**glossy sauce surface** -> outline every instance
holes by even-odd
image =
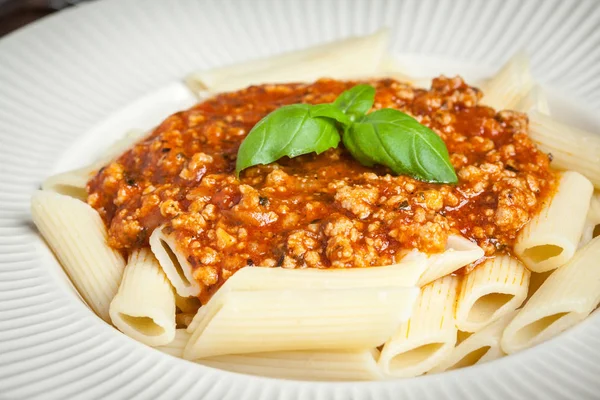
[[[432,129],[445,141],[459,179],[458,185],[428,184],[403,176],[392,176],[385,167],[367,168],[356,162],[342,146],[322,153],[282,159],[273,164],[249,168],[237,179],[234,172],[237,150],[244,137],[259,120],[273,110],[285,104],[330,102],[357,82],[321,80],[311,84],[262,85],[235,92],[222,94],[168,118],[145,139],[97,174],[88,184],[88,203],[98,210],[109,228],[109,244],[117,249],[130,249],[147,245],[150,234],[160,225],[177,237],[180,248],[194,268],[196,278],[203,288],[203,296],[208,296],[239,268],[249,265],[280,266],[287,268],[341,268],[386,265],[399,261],[401,250],[416,248],[427,253],[443,252],[449,233],[460,234],[478,243],[488,256],[501,252],[509,252],[517,233],[539,209],[555,186],[555,175],[549,169],[549,156],[537,150],[527,135],[528,123],[526,115],[511,111],[499,111],[478,104],[482,94],[459,79],[440,77],[433,81],[431,90],[416,89],[406,84],[389,79],[369,81],[377,90],[374,108],[395,108],[410,114]]]

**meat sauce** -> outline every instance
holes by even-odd
[[[147,245],[149,236],[157,226],[165,224],[167,232],[176,236],[180,249],[194,267],[194,275],[208,296],[239,268],[256,265],[290,268],[343,268],[385,265],[397,262],[403,250],[415,248],[428,253],[443,252],[448,234],[460,234],[482,246],[487,256],[510,251],[518,232],[540,208],[555,186],[556,177],[549,169],[549,156],[538,150],[527,135],[528,121],[526,115],[512,111],[498,111],[478,104],[482,94],[478,89],[466,85],[461,77],[433,79],[431,90],[418,89],[391,79],[369,81],[376,89],[374,109],[395,108],[408,113],[433,130],[445,141],[459,179],[458,185],[424,183],[405,176],[394,176],[384,167],[367,168],[356,162],[342,146],[322,153],[282,159],[273,164],[253,167],[243,171],[239,179],[235,175],[236,153],[243,139],[260,119],[280,106],[297,103],[315,104],[333,101],[339,94],[357,83],[324,79],[311,84],[285,84],[253,86],[237,92],[220,94],[189,109],[170,116],[147,137],[102,170],[88,184],[88,203],[98,211],[108,227],[110,247],[125,250]]]

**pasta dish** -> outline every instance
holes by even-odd
[[[101,318],[132,338],[170,354],[210,366],[243,373],[295,379],[368,380],[417,376],[487,362],[548,340],[587,317],[600,304],[600,195],[593,190],[600,188],[600,137],[553,120],[540,88],[533,83],[524,54],[517,55],[491,79],[474,88],[459,77],[434,77],[430,89],[419,88],[385,56],[385,31],[276,57],[189,75],[187,83],[201,100],[196,106],[168,117],[151,132],[132,132],[88,167],[49,177],[32,199],[33,220],[86,302]],[[364,64],[349,66],[343,59],[350,49],[363,55]]]

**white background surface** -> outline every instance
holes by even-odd
[[[139,344],[106,325],[83,305],[30,223],[29,195],[49,173],[85,163],[87,158],[129,128],[147,128],[192,101],[176,82],[190,71],[272,54],[356,34],[367,34],[385,25],[393,29],[392,52],[401,56],[415,73],[464,72],[468,76],[492,72],[521,47],[531,54],[535,78],[551,89],[552,111],[562,119],[600,132],[600,122],[594,114],[600,109],[600,1],[391,1],[268,1],[132,1],[106,0],[80,6],[47,18],[0,41],[0,398],[131,398],[330,399],[361,398],[428,399],[456,398],[467,399],[587,399],[600,398],[600,317],[599,313],[550,342],[510,357],[478,367],[407,380],[378,383],[310,383],[256,378],[219,371],[172,358]]]

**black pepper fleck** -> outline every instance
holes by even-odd
[[[269,205],[269,201],[267,197],[260,196],[259,199],[259,204],[262,206],[267,206]]]

